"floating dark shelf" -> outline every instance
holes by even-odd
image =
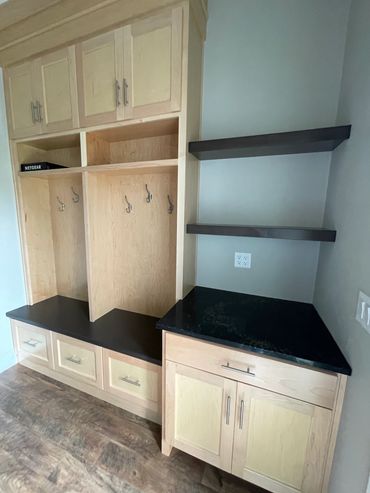
[[[222,225],[200,224],[187,224],[187,233],[192,234],[217,235],[228,236],[239,236],[280,239],[297,240],[334,242],[336,238],[336,232],[337,231],[319,228],[295,227],[258,226],[238,225]]]
[[[200,160],[248,157],[305,153],[321,152],[334,150],[337,146],[350,137],[351,129],[351,125],[330,127],[306,130],[260,135],[189,142],[189,152]]]

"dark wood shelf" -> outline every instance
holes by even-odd
[[[289,132],[260,135],[209,140],[189,142],[189,152],[200,160],[251,157],[271,155],[278,155],[321,152],[332,151],[344,141],[350,137],[351,131],[351,125],[339,126]]]
[[[223,225],[201,224],[187,224],[187,234],[219,235],[224,236],[237,236],[281,239],[314,241],[335,242],[336,236],[336,231],[327,229],[317,228],[298,227],[272,226],[237,225]]]

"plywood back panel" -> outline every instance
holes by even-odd
[[[50,198],[50,206],[54,249],[56,280],[58,294],[87,301],[87,283],[83,205],[82,181],[81,176],[75,175],[71,176],[50,180],[49,186]],[[65,205],[64,211],[60,211],[57,196]],[[79,202],[74,202],[77,198],[73,191],[79,196]]]
[[[176,211],[168,213],[168,194],[172,202],[176,205],[176,173],[153,173],[136,175],[102,174],[88,178],[88,197],[91,279],[90,301],[93,305],[93,312],[98,317],[113,308],[119,308],[155,316],[162,316],[175,302]],[[147,203],[146,183],[152,195],[151,203]],[[128,214],[125,194],[132,207],[132,211]]]
[[[27,261],[29,276],[29,283],[31,290],[33,303],[35,303],[57,294],[52,227],[49,197],[49,184],[48,180],[41,180],[36,178],[29,177],[20,179],[20,184],[22,195],[24,230],[24,244]]]

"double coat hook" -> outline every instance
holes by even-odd
[[[61,213],[62,212],[65,210],[65,204],[64,202],[60,200],[59,196],[56,197],[58,204],[58,209]]]
[[[147,193],[146,202],[149,203],[150,203],[152,199],[152,195],[148,188],[148,186],[149,185],[145,184],[145,188]]]
[[[126,213],[131,213],[132,209],[132,205],[128,200],[127,196],[125,194],[124,198],[127,205],[127,207],[125,209]]]
[[[80,197],[78,193],[74,190],[73,186],[71,187],[72,195],[73,193],[72,199],[74,203],[78,203],[80,199]]]

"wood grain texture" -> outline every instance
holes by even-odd
[[[263,490],[205,464],[181,451],[174,451],[170,459],[160,453],[160,427],[154,424],[23,367],[16,366],[0,375],[0,490],[7,493],[62,493],[68,491],[79,493],[85,492],[136,493],[263,493]]]

